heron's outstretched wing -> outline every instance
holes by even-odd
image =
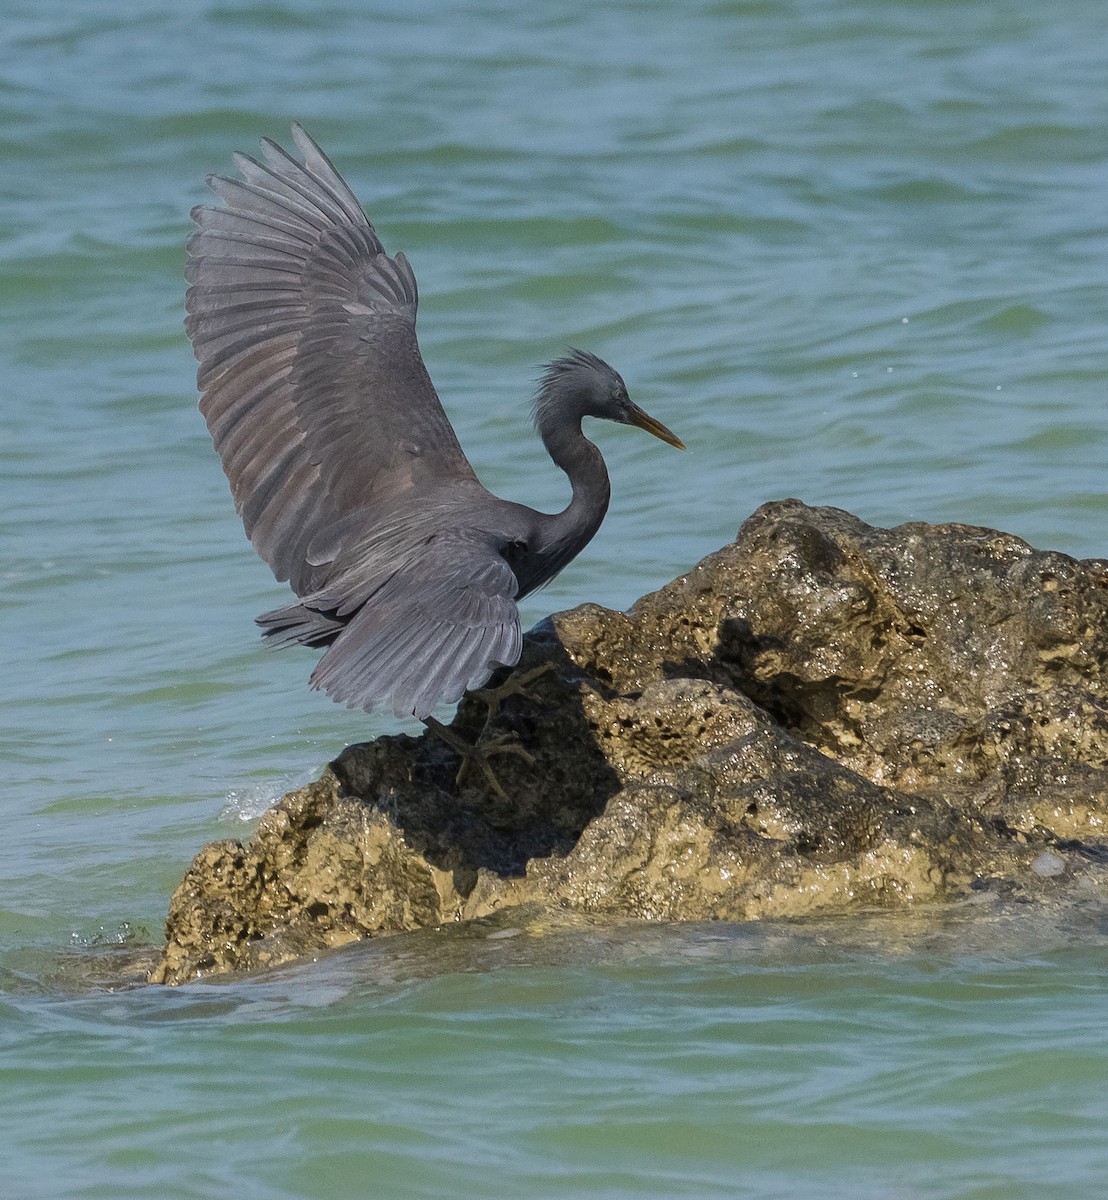
[[[280,580],[289,580],[298,595],[311,591],[326,578],[328,564],[306,554],[309,542],[327,543],[329,530],[358,509],[366,522],[382,504],[424,484],[475,478],[444,412],[422,361],[415,333],[418,288],[405,256],[388,257],[353,193],[324,154],[297,124],[291,130],[303,164],[269,141],[264,142],[265,163],[236,155],[242,179],[210,178],[209,185],[225,201],[222,207],[198,206],[192,214],[197,227],[188,244],[187,331],[198,357],[202,409],[249,537]]]
[[[390,577],[372,596],[322,657],[311,677],[311,684],[348,706],[367,709],[388,701],[397,716],[426,717],[438,702],[455,703],[465,691],[484,685],[497,664],[515,665],[523,648],[520,621],[515,599],[518,584],[510,567],[488,539],[456,532],[434,537],[419,555]]]

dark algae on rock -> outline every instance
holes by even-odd
[[[453,729],[468,740],[517,739],[531,758],[501,753],[491,761],[509,800],[495,794],[478,769],[458,777],[457,756],[435,736],[390,736],[346,749],[317,782],[288,795],[266,813],[250,842],[216,841],[200,852],[171,899],[164,953],[150,980],[175,984],[213,973],[265,967],[365,937],[483,917],[520,905],[623,918],[748,920],[911,904],[993,892],[1033,899],[1064,887],[1100,894],[1108,845],[1108,713],[1104,685],[1108,652],[1108,563],[1041,551],[998,531],[956,524],[873,528],[844,511],[787,501],[764,505],[744,524],[736,540],[622,614],[590,604],[552,616],[529,635],[520,672],[550,664],[521,694],[507,698],[491,722],[480,697],[463,699]]]

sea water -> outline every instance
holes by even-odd
[[[623,608],[723,543],[761,502],[786,496],[844,507],[875,524],[955,520],[993,526],[1080,557],[1107,553],[1108,9],[1098,0],[815,0],[420,3],[45,0],[4,18],[0,69],[0,691],[0,1195],[14,1197],[666,1197],[1061,1198],[1108,1195],[1108,1004],[1103,911],[1062,898],[1051,911],[980,907],[749,927],[477,927],[385,940],[259,977],[167,989],[113,990],[111,962],[158,937],[169,893],[203,842],[246,835],[267,803],[313,775],[346,744],[400,728],[391,718],[346,712],[306,688],[312,655],[265,653],[251,618],[285,597],[245,541],[195,403],[194,363],[182,330],[184,241],[207,174],[301,119],[363,198],[388,249],[407,252],[420,279],[422,351],[462,443],[488,487],[549,511],[568,494],[530,428],[527,400],[538,365],[575,344],[611,360],[638,402],[681,435],[688,454],[616,426],[595,430],[613,476],[613,506],[597,539],[559,579],[525,604],[524,623],[585,600]]]

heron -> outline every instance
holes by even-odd
[[[206,182],[222,204],[196,206],[187,251],[186,329],[197,359],[200,406],[248,537],[279,582],[289,583],[296,601],[255,618],[271,645],[323,648],[309,683],[338,702],[370,712],[382,705],[442,730],[430,713],[485,685],[498,667],[518,664],[523,643],[517,602],[559,573],[592,540],[609,506],[610,484],[603,456],[581,430],[586,416],[638,427],[683,450],[682,440],[632,401],[618,372],[592,353],[573,349],[543,369],[532,409],[538,433],[553,462],[568,476],[573,494],[565,510],[550,514],[500,498],[483,487],[457,439],[423,362],[416,336],[417,283],[405,254],[388,255],[353,192],[321,149],[298,123],[291,132],[300,159],[266,138],[261,159],[235,154],[239,178],[211,175]]]

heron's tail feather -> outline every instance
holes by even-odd
[[[263,630],[262,636],[276,648],[298,645],[318,647],[329,646],[345,627],[346,621],[329,614],[311,609],[300,604],[296,604],[262,614],[256,618],[256,622]]]

